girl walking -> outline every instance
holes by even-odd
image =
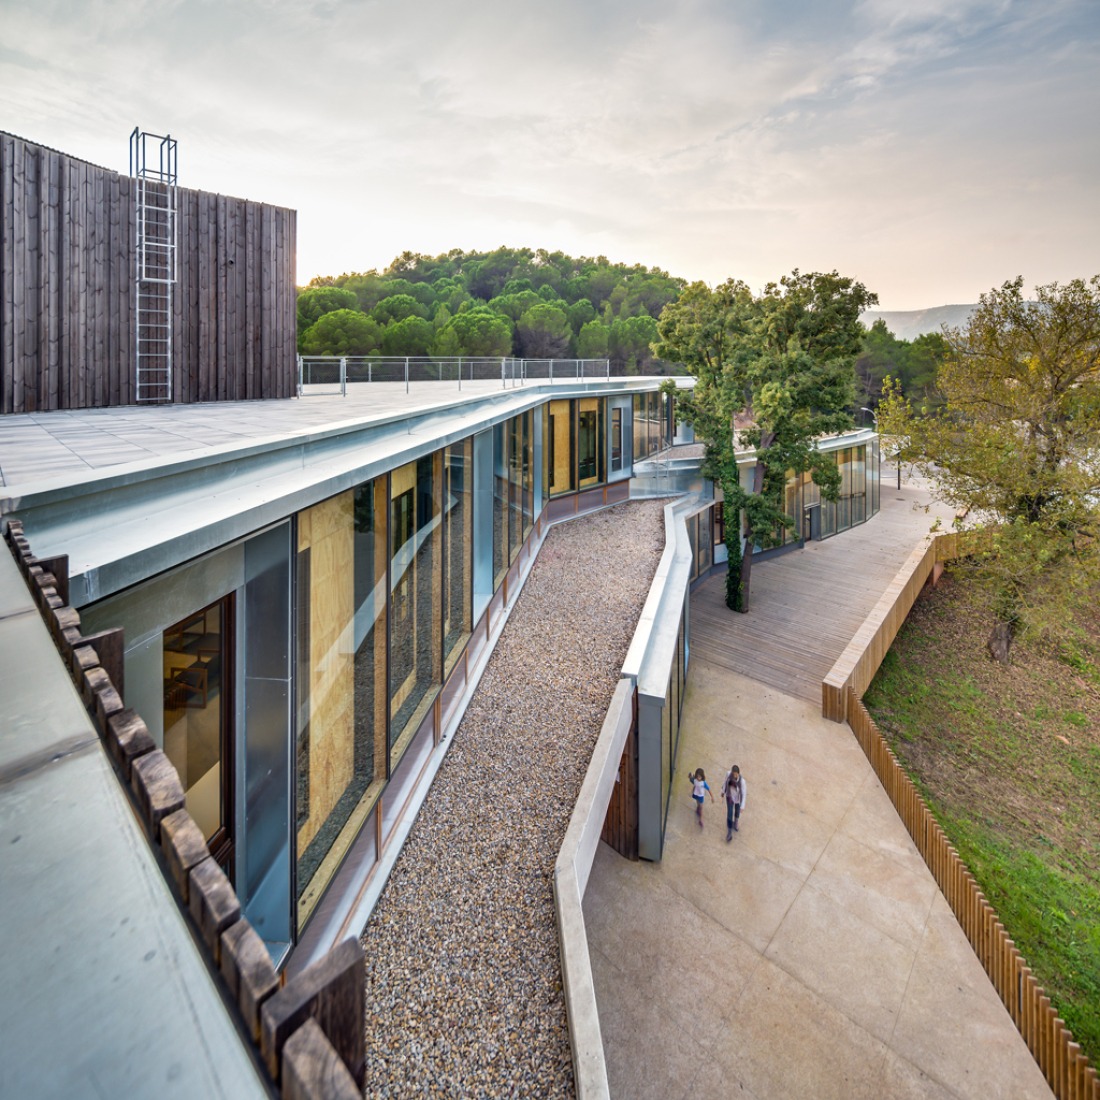
[[[739,829],[739,817],[746,804],[746,784],[738,765],[734,764],[727,775],[722,788],[722,793],[726,803],[727,811],[727,842],[731,841],[733,833]]]
[[[710,794],[711,801],[714,802],[713,793],[706,780],[703,768],[699,768],[693,773],[688,773],[693,786],[692,795],[697,804],[696,813],[700,829],[704,828],[702,814],[704,798],[704,792]]]

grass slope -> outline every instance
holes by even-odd
[[[942,584],[920,598],[863,701],[919,789],[1091,1063],[1100,1069],[1100,608],[1076,625],[1075,641],[1054,651],[1038,642],[1017,642],[1011,667],[1003,668],[988,658],[984,644],[992,624],[969,596],[964,582],[946,574]]]

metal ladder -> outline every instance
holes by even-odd
[[[130,174],[135,180],[135,400],[139,403],[172,402],[172,323],[173,289],[177,276],[177,142],[169,136],[149,134],[136,127],[130,136]]]

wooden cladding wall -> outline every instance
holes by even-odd
[[[11,413],[124,405],[134,403],[134,183],[133,179],[0,132],[0,412]],[[173,400],[180,403],[293,396],[295,390],[296,318],[295,261],[296,214],[293,210],[182,188],[178,189],[178,274],[173,303]]]
[[[638,860],[638,773],[637,726],[635,714],[619,765],[616,781],[611,796],[600,838],[622,856],[630,860]],[[636,691],[633,696],[633,708],[637,707]]]

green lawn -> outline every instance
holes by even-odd
[[[968,594],[964,581],[946,575],[939,588],[924,595],[918,602],[863,701],[981,887],[1012,938],[1093,1065],[1100,1068],[1100,612],[1078,623],[1073,643],[1055,646],[1035,641],[1017,642],[1007,669],[990,660],[983,646],[991,624]]]

